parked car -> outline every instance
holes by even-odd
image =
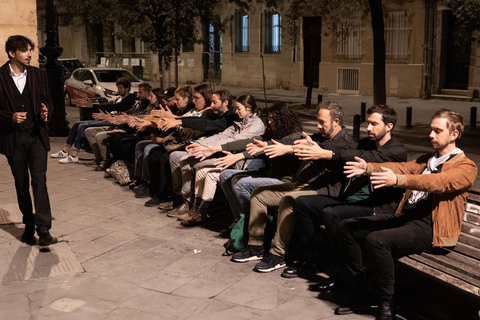
[[[64,77],[64,80],[70,78],[74,70],[85,67],[83,63],[79,60],[76,58],[59,58],[58,61],[62,68],[63,73]]]
[[[137,77],[127,70],[119,68],[113,68],[93,67],[91,68],[81,68],[74,70],[70,78],[65,81],[65,105],[69,107],[72,103],[72,99],[100,98],[104,98],[111,102],[118,98],[117,89],[115,83],[118,78],[124,77],[130,81],[132,85],[130,93],[134,93],[138,91],[138,86],[142,81],[137,78]]]

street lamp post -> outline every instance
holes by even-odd
[[[63,48],[58,46],[58,16],[54,4],[54,0],[46,0],[46,43],[44,47],[39,49],[46,58],[46,69],[51,97],[54,105],[54,111],[49,124],[49,136],[67,136],[69,132],[68,122],[66,118],[64,95],[64,85],[62,69],[58,62],[58,57],[63,53]]]

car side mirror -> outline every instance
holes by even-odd
[[[93,84],[92,80],[85,80],[82,82],[86,85],[93,86]]]

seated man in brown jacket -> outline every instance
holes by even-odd
[[[338,236],[345,266],[346,273],[351,279],[354,285],[351,292],[355,292],[349,304],[335,309],[336,314],[347,314],[370,306],[371,302],[366,300],[365,287],[362,283],[365,278],[362,260],[362,249],[366,250],[366,256],[371,260],[374,273],[373,280],[373,293],[375,298],[379,299],[379,307],[377,319],[395,319],[395,307],[393,302],[394,286],[394,258],[430,250],[434,247],[448,247],[455,246],[461,231],[465,203],[470,188],[475,180],[477,173],[477,167],[456,145],[456,141],[461,135],[464,129],[463,117],[453,110],[441,109],[432,116],[430,138],[434,152],[405,163],[367,163],[356,156],[356,161],[346,163],[345,172],[349,178],[356,175],[369,175],[374,188],[379,188],[391,186],[407,189],[395,213],[390,215],[379,215],[343,220],[339,225]],[[365,245],[360,247],[359,242]]]

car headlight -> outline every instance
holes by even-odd
[[[114,95],[118,95],[119,94],[115,91],[110,90],[106,88],[103,89],[103,90],[106,97],[109,97]]]

